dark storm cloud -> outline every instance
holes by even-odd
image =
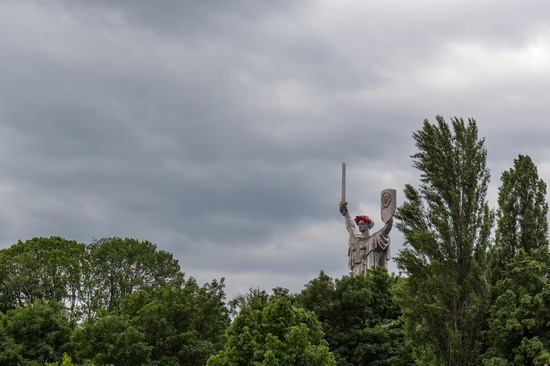
[[[340,162],[349,162],[348,195],[352,212],[376,215],[379,190],[390,186],[398,189],[418,179],[409,159],[415,148],[411,136],[426,117],[433,121],[436,114],[477,118],[481,135],[486,137],[495,190],[502,170],[510,166],[517,153],[530,153],[541,168],[541,174],[550,179],[547,118],[550,111],[544,96],[550,92],[550,51],[549,4],[537,2],[434,2],[288,1],[267,3],[252,1],[24,1],[4,1],[0,7],[0,170],[1,236],[3,246],[37,235],[59,235],[82,241],[116,234],[151,240],[180,258],[184,271],[205,281],[217,276],[227,276],[230,292],[249,286],[288,286],[295,290],[325,268],[335,275],[346,273],[346,233],[338,213]],[[394,230],[395,253],[403,238]]]

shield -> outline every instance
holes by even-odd
[[[396,210],[396,189],[386,189],[381,192],[381,216],[383,223],[387,223],[394,214]]]

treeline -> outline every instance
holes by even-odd
[[[291,294],[284,288],[275,288],[272,294],[257,289],[236,297],[226,304],[223,279],[199,286],[193,278],[185,278],[172,254],[157,249],[154,244],[133,239],[105,238],[87,245],[57,237],[21,241],[0,252],[1,290],[0,317],[0,365],[253,365],[336,365],[386,364],[405,365],[411,361],[399,320],[400,310],[392,299],[391,290],[400,279],[380,269],[363,276],[348,276],[335,280],[323,273],[309,282],[300,294]]]
[[[152,243],[133,239],[105,238],[87,245],[57,237],[32,239],[25,242],[19,242],[0,252],[0,365],[42,365],[46,362],[61,362],[65,352],[65,364],[70,364],[68,360],[88,365],[142,365],[204,365],[207,358],[221,347],[224,332],[229,322],[229,314],[226,306],[223,280],[199,286],[193,278],[185,278],[172,254],[159,250]]]
[[[211,366],[232,365],[438,365],[550,365],[550,262],[545,182],[538,175],[537,168],[529,156],[519,155],[511,168],[502,174],[497,208],[491,210],[486,198],[490,175],[486,162],[487,152],[474,120],[452,119],[450,124],[438,116],[435,123],[426,122],[413,136],[418,152],[411,157],[420,174],[420,186],[405,185],[403,205],[396,212],[397,226],[407,240],[404,247],[394,259],[402,275],[391,275],[382,269],[371,270],[363,276],[346,276],[335,280],[322,272],[299,293],[291,294],[285,288],[275,288],[270,294],[257,288],[226,303],[223,279],[199,286],[193,278],[185,278],[172,254],[158,250],[154,244],[133,239],[105,238],[86,245],[60,238],[35,238],[0,251],[0,365],[206,365]]]

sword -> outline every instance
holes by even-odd
[[[341,193],[341,202],[344,203],[346,202],[346,164],[344,163],[342,163],[342,174]]]

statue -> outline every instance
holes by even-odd
[[[349,233],[348,261],[348,265],[352,273],[355,275],[364,273],[366,270],[379,267],[387,268],[390,257],[390,240],[389,236],[393,223],[393,218],[396,208],[396,191],[392,189],[387,189],[381,192],[381,207],[382,219],[385,224],[380,230],[371,235],[369,230],[373,228],[374,223],[368,216],[364,215],[356,216],[354,220],[350,217],[345,198],[345,162],[342,166],[342,199],[339,206],[341,214],[345,217],[345,221],[346,227]]]

